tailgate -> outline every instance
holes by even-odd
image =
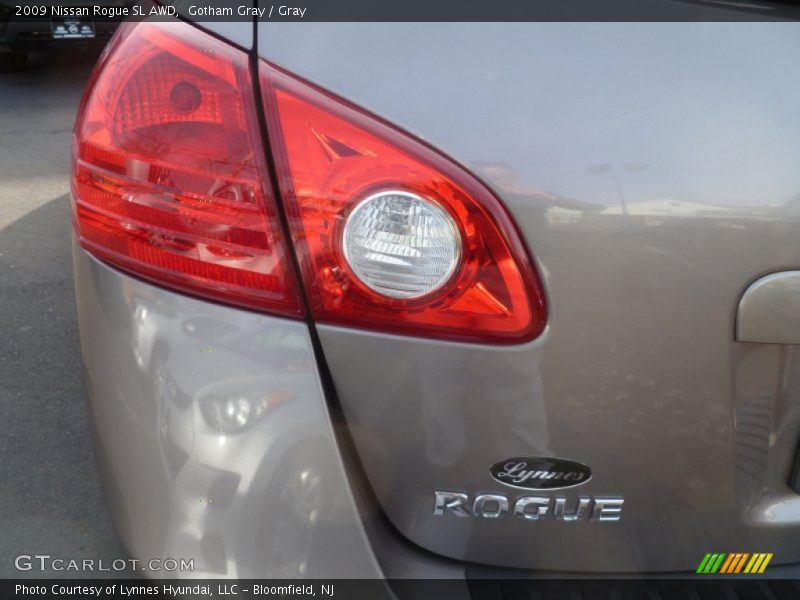
[[[259,54],[425,137],[485,180],[510,209],[538,264],[548,297],[549,319],[545,334],[529,344],[504,347],[442,342],[319,326],[322,346],[361,461],[382,508],[397,530],[419,546],[444,556],[490,565],[575,571],[648,571],[695,570],[707,552],[774,552],[774,563],[800,562],[800,496],[786,486],[800,432],[800,392],[794,345],[735,342],[737,304],[748,285],[767,273],[800,268],[800,70],[800,27],[795,24],[334,24],[259,24]],[[524,490],[499,483],[489,467],[515,457],[555,457],[579,461],[593,474],[584,484],[560,490]],[[555,519],[552,508],[538,521],[513,517],[515,499],[530,494],[562,499],[569,513],[580,499],[625,499],[620,520]],[[466,494],[469,507],[478,494],[503,494],[513,507],[500,519],[434,513],[436,491]]]

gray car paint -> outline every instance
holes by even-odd
[[[323,394],[307,326],[303,322],[276,318],[192,299],[121,274],[76,247],[73,254],[80,336],[96,451],[116,528],[128,550],[149,577],[232,577],[307,578],[330,577],[374,578],[382,575],[363,528],[369,517],[358,510],[346,477]],[[204,417],[203,406],[210,401],[244,395],[271,399],[267,409],[249,428],[234,432],[220,432]],[[150,570],[150,559],[194,560],[194,570],[182,572]]]
[[[798,360],[794,346],[735,342],[735,314],[744,289],[763,275],[800,268],[800,112],[800,28],[797,24],[643,23],[621,24],[430,24],[258,23],[258,54],[389,119],[463,162],[492,186],[517,220],[543,276],[550,309],[548,328],[538,340],[522,346],[499,347],[446,343],[320,326],[320,340],[362,463],[383,510],[399,532],[418,545],[443,556],[490,565],[595,572],[694,570],[706,551],[774,551],[776,564],[800,561],[800,497],[785,485],[800,431]],[[620,523],[522,523],[513,519],[482,520],[433,516],[433,491],[510,492],[491,478],[488,466],[506,457],[546,454],[577,460],[593,468],[592,481],[563,495],[614,495],[626,498]]]

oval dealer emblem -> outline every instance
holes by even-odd
[[[549,457],[513,457],[494,464],[490,468],[491,476],[499,482],[506,485],[519,488],[544,490],[574,487],[585,483],[591,479],[592,473],[589,467],[576,461],[565,459]]]

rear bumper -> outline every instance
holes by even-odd
[[[97,458],[115,525],[132,558],[139,560],[145,575],[153,577],[337,577],[370,578],[382,576],[365,533],[332,428],[307,325],[204,302],[168,292],[117,272],[76,247],[74,253],[77,305],[82,352]],[[149,569],[149,560],[193,560],[192,568],[178,573]],[[251,417],[238,413],[240,421],[221,418],[227,406],[249,406]]]

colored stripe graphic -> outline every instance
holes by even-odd
[[[702,573],[711,574],[715,573],[719,570],[722,565],[723,561],[726,557],[726,553],[712,553],[710,557],[703,570]]]
[[[728,554],[726,559],[720,569],[720,573],[729,573],[731,568],[738,558],[739,554]]]
[[[705,570],[709,561],[710,561],[712,555],[709,553],[705,554],[705,555],[696,571],[696,573],[703,573],[707,572]]]
[[[767,566],[771,560],[773,556],[773,553],[768,553],[765,557],[759,568],[758,573],[764,573],[765,570]]]
[[[709,572],[710,573],[715,573],[718,571],[726,556],[726,554],[724,553],[720,553],[716,561]]]
[[[714,566],[719,556],[716,552],[712,554],[707,554],[707,560],[704,561],[704,564],[701,573],[709,573]]]
[[[767,566],[773,557],[773,553],[706,553],[696,571],[696,573],[708,574],[737,574],[741,573],[750,574],[757,574],[764,573]]]
[[[741,557],[737,563],[736,562],[735,568],[736,569],[732,568],[731,572],[736,573],[740,573],[745,563],[745,562],[750,555],[749,553],[742,553]]]
[[[765,555],[760,553],[753,554],[744,571],[747,574],[751,573],[756,572],[762,561]]]

